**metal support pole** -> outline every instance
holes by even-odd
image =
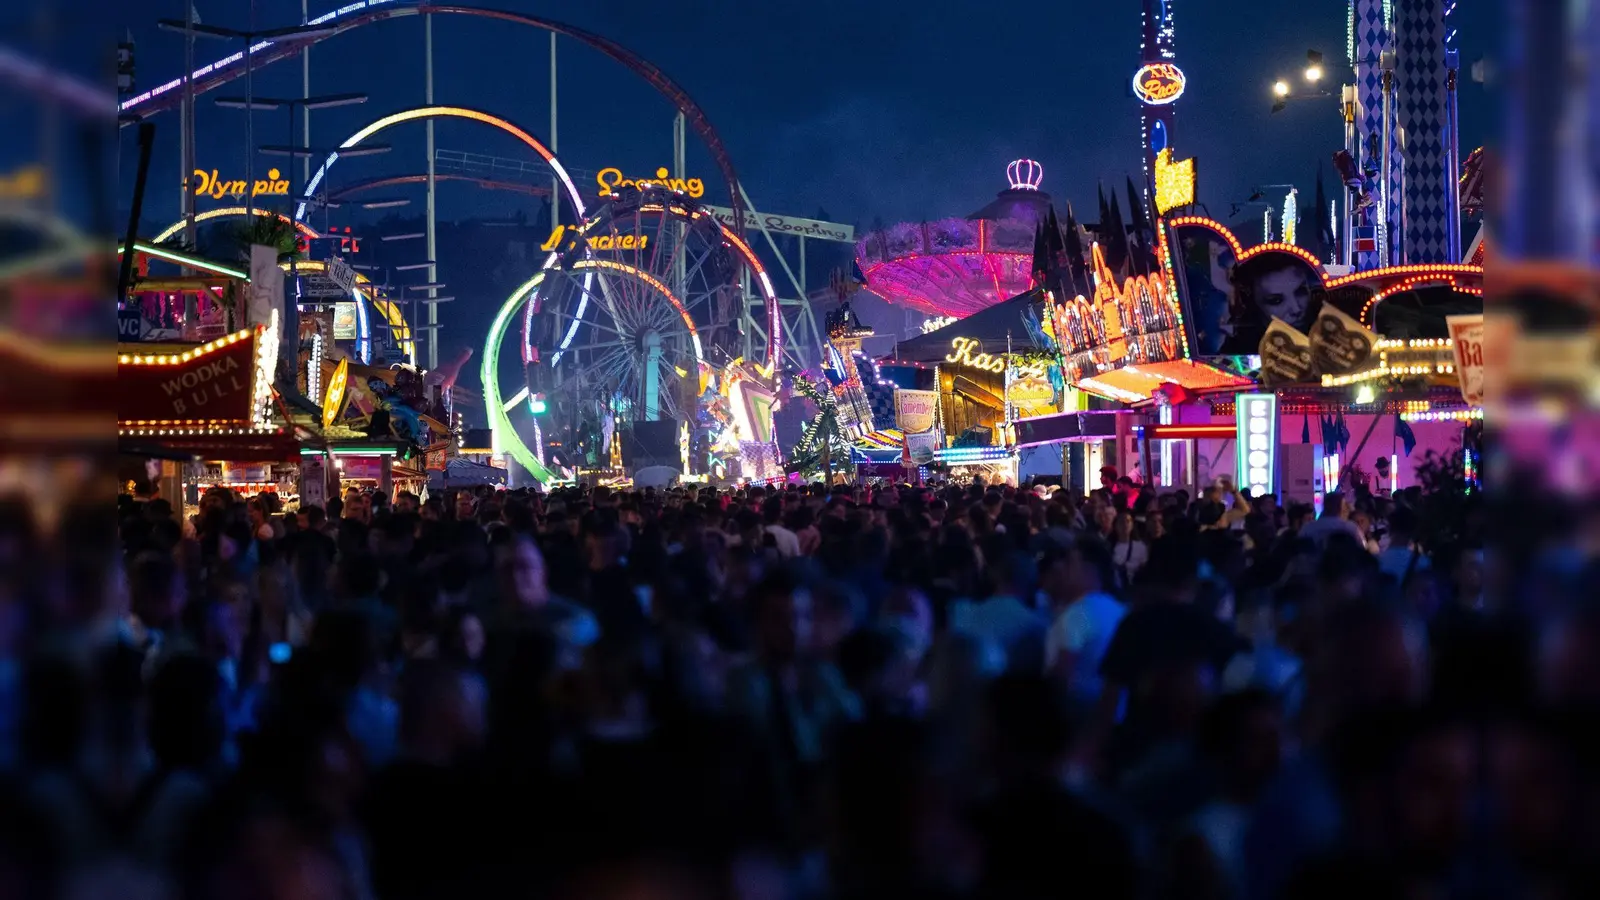
[[[1448,168],[1445,183],[1446,236],[1445,261],[1449,263],[1460,263],[1462,250],[1461,231],[1459,134],[1458,103],[1459,51],[1449,49],[1445,55],[1447,78],[1446,89],[1447,93],[1445,153]]]
[[[246,44],[244,53],[245,71],[246,112],[245,139],[246,157],[245,164],[246,228],[254,228],[254,195],[253,164],[255,149],[253,136],[253,46],[255,38],[253,32],[256,26],[256,3],[252,0],[250,7],[250,28],[252,33],[245,37]]]
[[[186,3],[185,8],[184,59],[184,88],[183,101],[180,113],[180,182],[184,187],[180,196],[182,218],[185,222],[184,234],[186,243],[192,248],[196,243],[195,200],[192,178],[196,165],[194,149],[194,89],[191,74],[194,70],[194,34],[193,30],[195,10],[192,3]],[[192,320],[198,314],[195,295],[185,293],[185,310],[186,322]]]
[[[674,116],[672,133],[673,141],[673,176],[681,181],[687,178],[686,171],[686,119],[681,111]],[[681,223],[676,223],[673,229],[673,234],[677,244],[674,254],[674,287],[683,297],[687,289],[686,283],[687,261],[686,254],[681,249],[687,233],[685,226]]]
[[[303,43],[301,52],[302,70],[302,98],[310,97],[310,41]],[[311,108],[307,105],[301,109],[304,138],[307,146],[311,144]],[[301,155],[302,184],[309,183],[310,175],[310,154]],[[305,25],[309,22],[308,6],[309,0],[301,0],[302,13],[301,26]],[[294,196],[292,188],[290,192],[291,200]]]
[[[1345,122],[1345,148],[1359,171],[1361,156],[1356,124],[1357,99],[1357,87],[1353,84],[1342,86],[1341,109]],[[1344,265],[1353,267],[1355,262],[1352,247],[1355,212],[1352,203],[1355,191],[1347,185],[1343,191],[1345,213],[1342,222],[1341,251],[1341,260]]]
[[[550,46],[550,117],[549,136],[551,152],[559,158],[558,143],[558,126],[557,105],[558,101],[557,82],[557,34],[553,31],[549,34]],[[559,223],[560,198],[561,194],[559,180],[552,175],[552,187],[550,204],[552,231]]]
[[[1384,51],[1380,58],[1380,66],[1382,70],[1383,96],[1380,179],[1381,193],[1379,212],[1379,267],[1391,265],[1393,237],[1390,232],[1394,224],[1390,221],[1392,154],[1394,105],[1393,101],[1394,79],[1394,51]],[[1402,260],[1393,260],[1396,264]]]
[[[428,263],[428,283],[437,284],[436,201],[435,152],[435,137],[434,120],[430,117],[426,122],[426,155],[427,159],[426,208],[426,248]],[[433,78],[433,42],[432,13],[424,16],[425,48],[425,103],[432,105],[434,101]],[[431,301],[437,296],[437,289],[430,287],[428,291],[428,369],[436,368],[438,364],[437,354],[438,334],[437,304]],[[417,364],[417,336],[413,327],[411,336],[412,348],[411,363]]]
[[[284,305],[285,313],[280,345],[287,358],[287,371],[297,376],[300,340],[299,335],[299,286],[297,272],[298,242],[299,232],[292,221],[289,229],[295,246],[289,262],[288,296]],[[289,146],[296,147],[295,104],[291,103],[289,111]],[[291,199],[295,197],[293,170],[293,158],[285,172],[288,185],[288,195]],[[288,383],[295,386],[298,382],[297,378],[292,378]],[[322,398],[311,398],[315,401]]]

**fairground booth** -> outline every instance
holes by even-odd
[[[119,480],[138,489],[155,485],[176,506],[195,503],[208,487],[225,487],[244,496],[273,492],[286,502],[319,504],[346,488],[425,491],[427,450],[451,448],[447,397],[464,357],[427,374],[405,363],[364,365],[363,341],[341,342],[323,334],[314,315],[303,316],[298,342],[281,339],[287,264],[273,248],[253,247],[250,265],[223,263],[141,242],[135,245],[134,273],[126,299],[120,303],[116,399],[120,453]],[[442,471],[452,453],[437,453],[436,467]],[[294,361],[292,373],[280,358]]]
[[[1430,453],[1465,454],[1469,470],[1475,463],[1474,424],[1481,419],[1481,266],[1453,264],[1391,266],[1355,272],[1325,265],[1293,243],[1265,242],[1248,248],[1222,224],[1193,215],[1157,219],[1142,241],[1135,227],[1125,241],[1092,241],[1069,214],[1065,223],[1041,222],[1033,289],[899,345],[894,356],[862,370],[867,383],[892,384],[890,409],[926,390],[933,409],[931,460],[948,466],[981,465],[987,477],[1020,478],[1056,475],[1078,490],[1098,486],[1101,466],[1110,465],[1141,482],[1196,491],[1225,474],[1255,492],[1318,504],[1326,491],[1355,479],[1384,494],[1415,484],[1415,464]]]

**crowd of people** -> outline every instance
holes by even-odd
[[[215,488],[184,518],[160,496],[123,497],[115,550],[95,538],[94,516],[60,523],[60,550],[46,555],[25,508],[0,509],[0,563],[8,573],[0,632],[0,762],[8,776],[0,806],[0,896],[401,900],[508,897],[805,900],[812,898],[1227,898],[1600,896],[1600,782],[1592,712],[1600,698],[1600,621],[1580,578],[1511,586],[1484,556],[1482,511],[1474,506],[1437,542],[1426,492],[1329,494],[1320,511],[1215,485],[1194,497],[1110,479],[1093,493],[984,485],[458,491],[425,497],[353,492],[288,514]]]

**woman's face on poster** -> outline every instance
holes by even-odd
[[[1304,332],[1311,325],[1306,319],[1311,306],[1311,286],[1304,273],[1299,267],[1287,267],[1269,271],[1259,276],[1255,285],[1254,299],[1263,316],[1278,318]]]

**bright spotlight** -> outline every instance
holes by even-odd
[[[1290,91],[1290,86],[1286,81],[1280,80],[1275,82],[1272,89],[1275,96],[1280,97],[1287,97]]]
[[[1323,75],[1323,70],[1321,66],[1317,65],[1311,65],[1305,70],[1304,75],[1307,81],[1314,82],[1320,80]]]

